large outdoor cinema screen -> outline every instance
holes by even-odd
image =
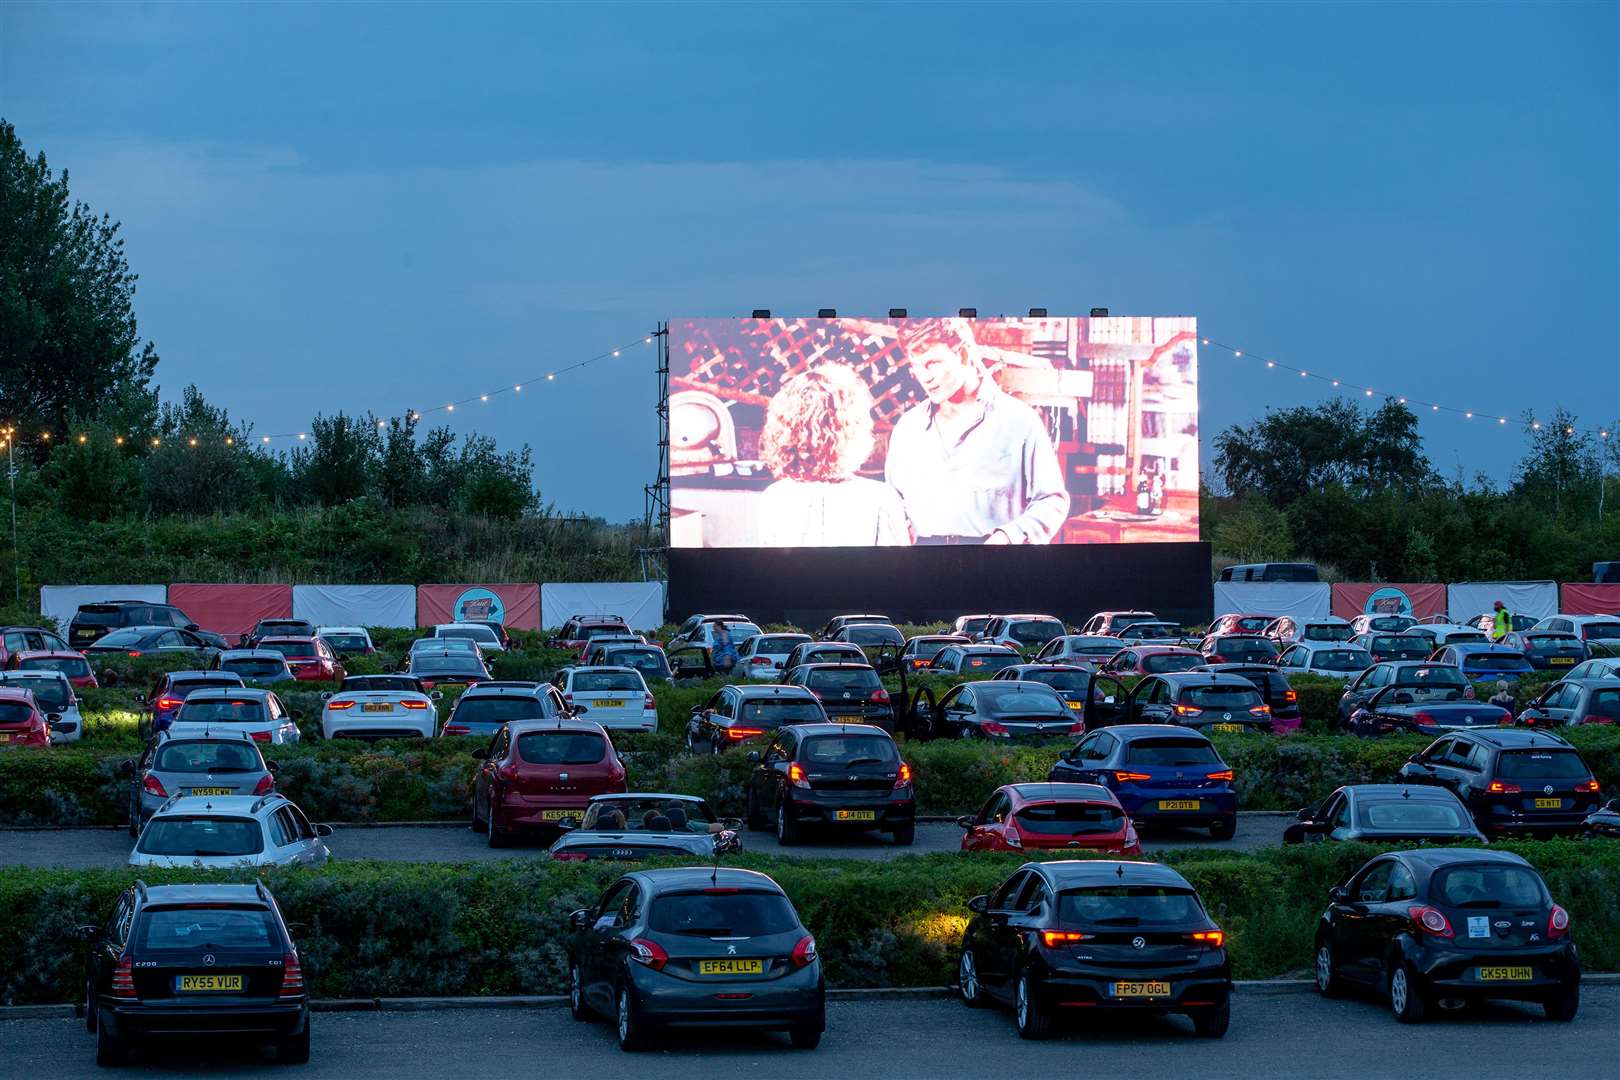
[[[671,544],[676,547],[853,547],[956,544],[1069,544],[1198,541],[1199,464],[1196,319],[1189,317],[1035,317],[1010,319],[926,318],[677,319],[670,323]]]

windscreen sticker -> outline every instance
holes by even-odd
[[[1488,916],[1469,916],[1468,921],[1468,934],[1470,938],[1488,938],[1490,934],[1490,921]]]

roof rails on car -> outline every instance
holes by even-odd
[[[142,899],[147,898],[147,886],[144,880],[137,878],[133,883],[133,888],[138,892]]]
[[[279,799],[286,801],[286,796],[278,792],[272,792],[260,797],[250,806],[249,813],[256,813],[260,810],[268,803],[274,800]]]
[[[269,904],[273,904],[273,898],[263,881],[256,878],[254,883],[257,895]]]

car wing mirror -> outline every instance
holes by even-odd
[[[435,690],[429,694],[431,700],[438,701],[443,701],[443,695],[441,691]]]
[[[1312,819],[1313,811],[1311,807],[1300,808],[1296,815],[1296,821],[1303,822],[1310,822]]]
[[[81,941],[92,942],[100,940],[103,936],[101,927],[90,925],[79,925],[72,933],[74,938]]]
[[[584,927],[588,920],[588,911],[585,909],[578,909],[571,912],[568,917],[570,926],[575,929],[580,929]]]
[[[118,775],[125,778],[132,777],[135,771],[136,763],[136,759],[125,759],[118,764],[117,771]]]
[[[320,695],[321,700],[325,701],[330,699],[333,695],[330,691],[322,691]]]
[[[1336,886],[1328,889],[1328,895],[1330,900],[1341,903],[1347,901],[1349,897],[1348,890],[1341,886]]]
[[[956,824],[964,830],[971,830],[974,826],[973,818],[967,815],[963,815],[956,818]]]
[[[314,825],[316,837],[330,837],[334,831],[332,826],[322,823]]]
[[[989,907],[989,897],[986,895],[979,895],[970,899],[967,904],[968,909],[972,912],[977,913],[984,913],[988,911]]]
[[[757,764],[761,761],[761,755],[759,751],[750,751],[747,756],[748,763]]]
[[[274,760],[266,760],[266,768],[268,772],[273,773],[278,772],[280,767],[278,762]]]

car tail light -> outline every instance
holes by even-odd
[[[644,696],[644,710],[652,710],[656,709],[656,702],[654,696],[650,693],[646,693]]]
[[[656,970],[662,970],[669,959],[667,953],[658,943],[638,937],[630,942],[631,952],[628,959]]]
[[[274,777],[267,772],[259,781],[255,787],[253,794],[257,796],[268,794],[274,790]]]
[[[1249,712],[1253,715],[1262,717],[1270,715],[1271,710],[1269,705],[1262,704],[1250,708]]]
[[[133,657],[140,657],[143,653],[139,650],[129,650],[127,653],[128,656]]]
[[[1554,904],[1550,912],[1547,934],[1549,938],[1560,937],[1568,933],[1570,922],[1569,913],[1559,905]]]
[[[1086,734],[1086,729],[1083,721],[1072,724],[1067,733],[1071,736],[1080,736]]]
[[[131,957],[125,956],[119,959],[114,968],[111,979],[111,986],[113,994],[116,998],[132,999],[138,996],[133,977],[133,965]]]
[[[1179,704],[1174,706],[1174,711],[1177,716],[1193,716],[1198,715],[1203,711],[1196,706],[1184,705]]]
[[[741,740],[761,735],[764,733],[763,729],[737,727],[726,729],[725,733],[727,738],[735,740]]]
[[[901,761],[894,785],[897,789],[910,784],[912,781],[912,771],[908,763]]]
[[[807,935],[799,940],[795,945],[791,955],[791,961],[795,968],[803,968],[814,962],[817,958],[816,942],[812,936]]]
[[[166,711],[177,709],[183,704],[184,699],[165,695],[159,697],[154,703],[154,708]]]
[[[1414,714],[1414,720],[1421,725],[1433,725],[1437,722],[1434,717],[1426,712],[1420,711]]]
[[[1612,718],[1606,716],[1594,715],[1587,715],[1581,719],[1580,723],[1587,724],[1608,724],[1612,723]]]
[[[300,963],[296,955],[292,953],[285,953],[283,960],[283,979],[279,997],[283,999],[296,998],[302,996],[305,990]]]
[[[1493,781],[1488,785],[1487,792],[1493,794],[1517,794],[1521,792],[1521,788],[1519,784],[1506,783],[1499,781]]]
[[[981,726],[983,731],[986,735],[1002,737],[1010,735],[1008,729],[1003,725],[998,722],[992,721],[984,721]]]
[[[271,733],[266,731],[254,731],[249,733],[253,740],[257,742],[270,742],[272,738]]]
[[[161,782],[158,777],[147,773],[143,780],[142,786],[144,791],[156,797],[163,798],[167,798],[168,793]]]
[[[751,658],[750,663],[752,665],[770,665],[772,662],[770,658],[763,656],[758,656]]]
[[[1209,654],[1209,662],[1214,663],[1222,663],[1226,662],[1225,656],[1218,652]]]
[[[428,702],[409,699],[403,699],[397,703],[407,710],[426,710],[429,706]]]
[[[506,764],[499,767],[494,770],[495,776],[499,780],[507,783],[511,783],[518,779],[519,772],[516,764]]]
[[[869,699],[872,703],[888,704],[890,701],[890,696],[887,690],[882,687],[873,691]]]
[[[1590,793],[1594,794],[1599,793],[1600,787],[1599,782],[1593,779],[1577,783],[1574,789],[1576,793]]]
[[[1437,909],[1429,906],[1410,906],[1408,912],[1413,921],[1422,931],[1435,936],[1450,939],[1454,937],[1453,929],[1445,915]]]
[[[1209,948],[1216,949],[1223,947],[1225,938],[1224,931],[1219,929],[1194,932],[1190,936],[1192,941],[1203,944]]]
[[[802,788],[809,788],[810,786],[803,767],[799,764],[795,762],[789,764],[788,775],[789,780],[792,786]]]
[[[1210,780],[1230,782],[1234,780],[1234,771],[1230,769],[1226,770],[1211,772],[1206,774],[1206,778]]]
[[[1291,689],[1284,692],[1284,701],[1287,703],[1296,703],[1298,699],[1298,695],[1296,690]]]
[[[1043,945],[1048,948],[1055,948],[1077,943],[1088,939],[1089,935],[1077,932],[1045,930],[1040,932],[1040,938]]]
[[[456,723],[446,723],[442,730],[442,734],[446,736],[453,736],[466,735],[471,733],[470,728],[464,725]]]
[[[327,702],[327,708],[333,710],[345,710],[353,707],[357,703],[353,700],[349,699],[332,699]]]
[[[585,862],[587,857],[583,852],[553,852],[551,856],[553,861],[579,862]]]
[[[1122,771],[1116,771],[1114,774],[1116,781],[1121,783],[1132,782],[1147,781],[1151,779],[1151,775],[1136,772]]]

